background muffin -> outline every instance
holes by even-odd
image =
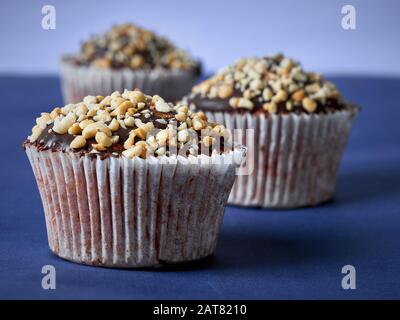
[[[35,175],[44,207],[49,244],[53,252],[63,258],[81,263],[113,267],[140,267],[188,261],[208,256],[214,251],[225,205],[234,180],[235,170],[244,156],[241,148],[231,149],[224,143],[227,132],[223,126],[209,123],[203,113],[191,113],[186,106],[169,104],[158,96],[148,96],[139,91],[125,91],[121,94],[115,91],[111,96],[86,96],[82,102],[54,109],[49,113],[42,113],[24,145]],[[207,197],[207,204],[202,200]]]
[[[236,132],[236,142],[246,140],[248,148],[247,164],[250,174],[239,176],[235,183],[228,202],[233,204],[269,207],[293,207],[313,205],[329,200],[333,196],[337,172],[344,147],[357,109],[344,101],[335,86],[318,74],[304,71],[299,63],[282,55],[276,55],[269,57],[241,59],[233,65],[223,69],[215,75],[194,87],[191,94],[184,99],[193,109],[205,111],[210,121],[220,122],[230,129],[242,129],[242,132]]]
[[[82,44],[80,52],[74,56],[64,56],[61,61],[62,84],[64,99],[66,103],[82,101],[83,97],[89,94],[110,94],[116,90],[131,89],[138,88],[149,94],[159,94],[169,101],[176,101],[191,88],[200,73],[200,63],[184,51],[178,48],[166,39],[152,32],[130,24],[116,25],[108,31],[101,35],[93,37]]]

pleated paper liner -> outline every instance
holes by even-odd
[[[39,151],[33,146],[27,146],[26,150],[36,178],[44,208],[50,250],[60,257],[80,263],[111,267],[122,267],[127,268],[157,266],[166,263],[175,263],[195,260],[211,255],[216,247],[218,235],[224,212],[224,208],[235,177],[235,171],[246,153],[243,147],[222,155],[190,157],[135,158],[131,159],[110,157],[103,159],[99,157],[80,156],[76,153],[49,150]]]
[[[338,169],[353,121],[357,113],[357,107],[349,106],[348,110],[325,114],[300,114],[274,115],[270,116],[263,114],[216,112],[206,112],[209,121],[223,124],[230,129],[241,129],[235,138],[235,142],[245,144],[248,148],[245,164],[248,168],[237,177],[228,200],[229,204],[270,208],[290,208],[315,205],[329,200],[333,197]]]
[[[61,73],[63,97],[66,104],[71,103],[76,103],[88,95],[108,95],[115,91],[121,92],[125,89],[132,90],[137,88],[149,95],[159,95],[168,101],[176,101],[189,91],[196,81],[198,76],[193,73],[195,72],[176,70],[156,69],[152,70],[138,70],[136,71],[128,69],[102,69],[90,66],[79,66],[72,63],[66,58],[61,60]]]

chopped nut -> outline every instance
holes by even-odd
[[[100,131],[96,133],[95,138],[96,142],[99,144],[105,146],[103,147],[108,147],[112,145],[112,139],[107,135],[103,132]]]
[[[140,101],[137,105],[138,109],[139,110],[143,109],[146,105],[145,103],[141,102]]]
[[[100,104],[101,100],[102,102],[105,97],[101,95],[97,95],[96,98],[98,104],[99,102]]]
[[[77,135],[81,133],[82,131],[81,127],[80,127],[79,123],[74,123],[68,130],[68,134],[73,135]]]
[[[160,100],[156,102],[155,106],[156,110],[163,113],[167,113],[171,111],[171,106],[170,108],[169,104],[162,100]]]
[[[262,81],[258,79],[255,79],[250,82],[250,88],[254,91],[261,90],[263,87],[263,83]]]
[[[143,125],[143,121],[142,123],[141,119],[136,119],[134,120],[135,122],[135,126],[137,127],[141,127]]]
[[[113,99],[117,98],[121,96],[121,93],[117,90],[113,92],[110,96],[111,99]]]
[[[94,121],[90,119],[88,119],[81,121],[79,124],[79,125],[82,130],[88,125],[94,122]]]
[[[125,114],[126,117],[133,116],[134,116],[135,113],[136,115],[137,109],[135,108],[128,108],[128,109]]]
[[[90,109],[87,113],[87,116],[92,117],[94,117],[97,113],[97,109],[95,108]]]
[[[112,100],[110,96],[108,96],[104,98],[100,101],[99,105],[102,106],[110,105],[111,104],[111,100]]]
[[[193,88],[193,91],[196,92],[200,91],[201,92],[204,94],[207,94],[209,91],[211,87],[211,83],[209,81],[205,81],[201,83]]]
[[[81,103],[78,108],[77,107],[75,113],[78,117],[82,115],[86,115],[89,110],[86,105],[87,104]]]
[[[245,90],[243,93],[243,98],[249,100],[253,98],[253,94],[251,90]]]
[[[125,126],[124,120],[120,119],[117,120],[119,124],[123,129],[127,129],[126,124]]]
[[[71,148],[76,149],[83,148],[86,144],[86,139],[84,137],[80,136],[77,136],[71,141],[70,146]]]
[[[239,100],[239,104],[238,106],[239,108],[252,109],[254,106],[253,102],[248,99],[240,98]]]
[[[273,96],[273,93],[271,89],[269,88],[265,88],[263,91],[262,95],[264,100],[267,102],[270,101]]]
[[[129,98],[132,102],[141,103],[146,102],[146,97],[141,91],[135,90],[129,92],[129,95],[128,100]]]
[[[207,121],[207,118],[204,112],[201,111],[194,114],[195,119],[196,117],[202,120]]]
[[[302,101],[305,96],[305,94],[304,90],[299,90],[297,91],[292,94],[292,98],[293,100],[298,102]]]
[[[106,147],[102,144],[92,144],[92,148],[98,151],[105,151],[106,149]]]
[[[124,122],[127,127],[134,127],[135,125],[135,118],[133,117],[129,117],[125,119]]]
[[[83,115],[83,114],[79,116],[77,120],[78,123],[79,121],[79,123],[83,121],[84,120],[88,119],[88,116],[87,115]]]
[[[214,138],[210,136],[204,136],[202,140],[204,145],[207,147],[208,147],[212,146],[215,141],[215,138]]]
[[[178,131],[187,129],[188,127],[186,123],[187,122],[183,122],[183,124],[182,122],[178,128]]]
[[[189,133],[187,129],[185,129],[178,132],[178,141],[180,142],[184,142],[188,141],[189,137]]]
[[[124,143],[124,148],[127,149],[131,148],[134,145],[135,141],[134,142],[135,138],[135,135],[130,135],[126,141]]]
[[[286,108],[288,111],[292,111],[293,109],[293,105],[292,101],[287,101],[286,104]]]
[[[76,107],[76,105],[72,104],[69,104],[65,105],[62,109],[61,107],[61,112],[65,117],[68,113],[73,112],[73,111]]]
[[[175,119],[181,122],[187,121],[186,120],[187,116],[185,115],[187,114],[183,113],[180,112],[175,115]]]
[[[223,85],[218,88],[218,97],[222,99],[225,99],[229,97],[233,94],[233,89],[232,85]]]
[[[132,69],[136,69],[141,68],[144,64],[144,59],[142,55],[140,55],[137,54],[133,56],[131,60],[130,65]]]
[[[134,131],[137,136],[142,139],[146,139],[148,133],[153,129],[154,129],[154,125],[152,122],[148,122],[148,123],[142,125],[136,129]]]
[[[76,119],[76,115],[73,113],[68,113],[68,115],[63,118],[56,118],[53,128],[54,131],[59,134],[63,134],[67,133],[69,128],[75,123]]]
[[[314,93],[320,90],[321,88],[319,84],[320,83],[312,83],[314,84],[307,85],[305,88],[306,92],[309,93]]]
[[[155,151],[158,156],[162,156],[166,154],[166,152],[165,147],[161,147],[159,148]]]
[[[51,119],[53,120],[58,117],[58,114],[59,116],[62,112],[61,113],[61,108],[57,107],[53,109],[50,114]]]
[[[288,95],[287,96],[287,92],[281,89],[281,90],[278,91],[275,96],[272,97],[274,98],[272,98],[274,102],[281,102],[286,100]]]
[[[307,97],[302,100],[302,104],[304,109],[311,113],[315,111],[317,107],[317,103],[313,100]]]
[[[99,110],[95,116],[92,118],[96,121],[101,121],[106,122],[111,121],[111,117],[108,111],[104,110]]]
[[[161,124],[167,124],[167,121],[164,119],[156,119],[155,122],[157,122]],[[148,118],[146,116],[148,115],[150,118],[150,114],[146,114],[145,117]]]
[[[89,95],[87,96],[85,96],[83,100],[84,104],[88,105],[92,104],[96,104],[97,102],[97,98],[95,96]]]
[[[277,105],[276,103],[272,101],[273,102],[263,104],[263,108],[266,112],[267,111],[271,114],[273,114],[277,112]]]
[[[53,122],[53,121],[48,113],[47,115],[43,115],[40,117],[36,119],[36,123],[41,129],[45,129],[47,126],[47,124]]]
[[[82,132],[82,135],[85,139],[89,139],[95,137],[96,133],[99,131],[104,132],[106,135],[111,136],[112,134],[111,130],[103,123],[101,122],[95,122],[88,125],[84,128]]]
[[[116,131],[118,130],[120,126],[118,120],[114,118],[110,123],[110,124],[107,126],[111,129],[109,130]]]
[[[111,60],[107,58],[97,58],[99,59],[95,59],[93,63],[94,65],[95,66],[104,69],[110,68],[111,66]]]
[[[111,137],[112,143],[113,144],[115,144],[119,142],[119,138],[121,137],[118,136],[113,136]]]
[[[165,145],[168,138],[168,131],[166,130],[163,130],[159,131],[156,135],[156,140],[159,145]]]
[[[29,140],[32,142],[36,141],[38,137],[39,137],[43,130],[43,129],[39,127],[41,126],[35,125],[32,129],[32,133],[30,137],[29,135]]]
[[[202,129],[205,128],[206,124],[205,121],[199,118],[194,118],[192,122],[192,127],[197,131]]]
[[[231,98],[229,101],[229,105],[233,108],[238,108],[239,106],[239,98],[235,97]]]
[[[140,156],[141,157],[145,157],[146,153],[146,149],[140,144],[138,145],[136,145],[129,149],[123,152],[123,155],[128,158],[130,159],[134,157]]]
[[[127,109],[133,107],[134,105],[131,101],[127,100],[119,104],[118,105],[111,113],[111,116],[124,115],[126,113]]]
[[[182,113],[187,114],[189,110],[190,109],[186,106],[181,106],[183,107],[179,107],[177,111],[180,113]]]
[[[327,97],[333,99],[340,99],[340,94],[338,90],[334,89],[332,91],[327,93]]]

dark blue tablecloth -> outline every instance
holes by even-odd
[[[51,254],[48,248],[42,206],[29,163],[20,145],[28,134],[38,114],[62,103],[58,79],[49,77],[44,78],[4,77],[0,79],[1,118],[0,127],[1,154],[0,159],[0,298],[55,299],[65,298],[156,299],[290,299],[341,298],[345,299],[364,298],[400,298],[400,107],[399,103],[400,79],[356,78],[333,78],[347,98],[363,107],[355,124],[341,167],[334,201],[319,207],[280,211],[227,207],[219,243],[214,257],[182,268],[151,271],[117,270],[83,266],[64,261]],[[57,278],[56,290],[43,290],[41,286],[41,267],[48,264],[55,265]],[[343,290],[341,268],[348,263],[356,268],[357,290]]]

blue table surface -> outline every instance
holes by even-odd
[[[59,81],[57,77],[14,77],[0,76],[1,109],[3,116],[0,126],[2,149],[0,160],[0,298],[9,299],[240,299],[351,299],[400,298],[400,109],[398,96],[400,92],[400,79],[391,78],[336,77],[332,79],[347,98],[363,107],[353,129],[340,169],[335,197],[332,202],[318,207],[292,210],[266,210],[227,206],[217,250],[211,258],[182,267],[157,270],[128,270],[97,268],[75,264],[57,258],[48,249],[42,206],[31,168],[21,145],[39,113],[62,103]],[[41,267],[48,264],[56,266],[57,285],[55,290],[44,290],[41,286]],[[356,268],[356,290],[343,290],[341,268],[349,264]]]

